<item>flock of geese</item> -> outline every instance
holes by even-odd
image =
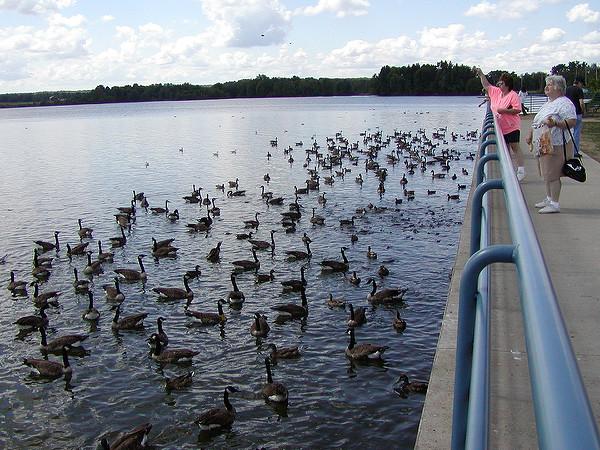
[[[356,339],[367,320],[366,308],[336,297],[329,291],[322,300],[307,299],[307,264],[312,261],[311,236],[332,225],[348,231],[348,244],[339,248],[339,254],[317,261],[323,275],[334,274],[355,287],[370,286],[364,300],[371,305],[385,305],[396,310],[390,326],[401,334],[408,326],[400,313],[409,290],[406,286],[379,288],[392,269],[381,263],[376,273],[362,274],[349,262],[346,252],[360,239],[355,230],[356,222],[366,215],[387,212],[388,208],[374,205],[358,206],[351,215],[336,217],[319,215],[316,211],[330,200],[326,192],[354,171],[353,180],[361,189],[366,177],[360,172],[371,173],[377,178],[377,195],[383,199],[388,183],[399,183],[404,196],[393,200],[395,207],[416,197],[436,195],[436,189],[418,192],[411,188],[411,177],[417,172],[431,175],[432,183],[443,179],[449,183],[456,182],[455,193],[446,193],[448,202],[460,199],[460,191],[466,188],[452,170],[454,161],[474,156],[450,149],[448,143],[459,139],[476,140],[476,131],[461,137],[440,127],[429,138],[425,131],[399,132],[386,136],[381,132],[361,133],[363,142],[350,143],[340,132],[326,140],[324,149],[315,141],[305,150],[301,141],[294,146],[305,151],[305,158],[302,165],[308,175],[305,184],[284,196],[267,191],[271,176],[265,172],[260,183],[260,194],[242,188],[239,178],[215,186],[215,192],[221,192],[226,202],[248,196],[259,196],[264,208],[249,214],[247,220],[241,221],[239,233],[228,233],[231,239],[226,246],[249,244],[249,258],[229,261],[231,290],[214,304],[214,309],[197,309],[194,304],[193,280],[202,281],[202,273],[222,261],[222,241],[218,242],[195,267],[180,275],[181,286],[160,286],[146,271],[144,261],[178,257],[179,243],[173,238],[148,242],[148,253],[137,255],[137,267],[124,267],[117,259],[113,249],[126,247],[135,237],[135,229],[140,213],[159,217],[178,225],[183,219],[174,201],[165,200],[164,206],[150,207],[148,197],[142,192],[134,191],[130,204],[116,209],[113,220],[117,223],[117,235],[103,241],[95,237],[94,230],[79,218],[76,231],[81,241],[75,244],[61,242],[60,231],[55,231],[51,241],[34,241],[32,270],[25,280],[12,271],[6,288],[16,297],[31,296],[36,313],[18,318],[13,325],[26,335],[38,333],[42,358],[26,357],[22,363],[31,368],[35,377],[46,379],[70,378],[74,374],[68,358],[88,356],[82,345],[88,334],[65,334],[48,338],[50,319],[47,313],[59,305],[60,297],[71,294],[43,287],[52,285],[52,273],[57,263],[55,256],[64,254],[73,265],[73,294],[87,297],[87,307],[81,311],[82,320],[90,323],[105,319],[95,305],[101,294],[112,309],[111,328],[114,332],[125,332],[144,329],[148,313],[127,314],[127,284],[148,283],[158,299],[183,302],[182,312],[189,321],[202,326],[225,326],[227,315],[224,308],[241,311],[247,297],[236,281],[243,273],[252,276],[256,284],[271,283],[280,284],[283,293],[300,296],[298,301],[269,305],[274,314],[271,321],[263,311],[253,311],[247,332],[270,351],[264,359],[265,380],[260,394],[268,404],[287,405],[290,394],[281,374],[273,375],[272,366],[281,360],[302,358],[302,351],[297,347],[282,347],[269,340],[270,326],[308,320],[310,302],[323,301],[331,308],[349,311],[345,321],[348,337],[344,353],[350,360],[362,362],[381,361],[388,346]],[[199,353],[199,349],[180,347],[169,338],[163,324],[169,317],[157,318],[155,331],[148,337],[149,357],[161,365],[193,364]],[[261,272],[262,255],[281,253],[276,238],[277,233],[296,234],[301,225],[304,231],[301,238],[302,248],[282,250],[287,262],[300,262],[299,276],[283,280],[276,278],[274,269]],[[195,221],[182,224],[190,233],[209,233],[219,226],[218,217],[228,212],[215,204],[217,199],[194,185],[191,192],[180,199],[186,203],[198,204],[203,215]],[[237,416],[231,398],[240,388],[227,384],[223,389],[222,404],[199,414],[194,423],[203,429],[220,431],[231,428]],[[102,448],[113,449],[145,448],[152,425],[145,423],[109,442],[105,437],[101,441]],[[410,380],[407,374],[401,374],[394,388],[400,397],[426,392],[427,384]],[[186,371],[179,376],[164,379],[168,392],[185,389],[193,383],[195,371]],[[267,240],[257,239],[265,216],[278,217],[281,229],[270,229]],[[402,179],[390,180],[385,165],[404,167]],[[378,257],[373,242],[364,253],[365,260],[376,261]],[[283,150],[284,157],[293,165],[296,152],[291,146]],[[266,159],[272,158],[279,143],[274,139]],[[102,276],[109,276],[111,282],[99,286],[94,282]],[[463,168],[460,177],[468,177],[468,171]],[[377,162],[385,151],[385,163]],[[59,357],[50,359],[48,353]]]

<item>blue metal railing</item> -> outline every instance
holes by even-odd
[[[539,448],[544,449],[600,449],[600,440],[595,421],[557,301],[556,294],[547,268],[503,138],[494,131],[499,129],[489,107],[484,121],[475,176],[477,186],[473,194],[471,256],[465,265],[460,284],[452,440],[452,449],[486,449],[489,443],[490,297],[490,265],[499,262],[515,264],[519,281],[522,314]],[[485,195],[491,189],[503,189],[512,244],[491,244],[489,196]],[[497,159],[501,170],[501,179],[489,179],[486,163]],[[495,154],[488,150],[493,144],[496,149]]]

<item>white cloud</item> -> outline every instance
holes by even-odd
[[[65,17],[59,14],[55,13],[48,17],[48,22],[50,26],[57,27],[79,27],[83,25],[86,21],[85,17],[81,14],[69,17]]]
[[[584,3],[575,5],[572,9],[567,12],[566,16],[569,22],[582,21],[586,23],[595,23],[599,21],[600,17],[600,12],[594,11],[590,8],[588,3]]]
[[[298,15],[306,15],[310,16],[328,12],[333,13],[338,17],[341,18],[348,16],[359,16],[368,14],[368,10],[370,6],[369,0],[319,0],[317,5],[297,9],[294,13]]]
[[[540,0],[530,0],[526,1],[520,0],[501,0],[497,3],[491,3],[485,0],[468,8],[464,16],[483,17],[490,19],[517,19],[525,17],[540,8]],[[547,2],[551,0],[544,0]]]
[[[471,6],[465,13],[466,16],[482,16],[495,15],[498,8],[497,4],[492,4],[486,1],[481,2],[481,3]]]
[[[596,43],[600,44],[600,31],[592,31],[582,37],[582,41],[592,43]]]
[[[559,41],[565,36],[566,32],[560,28],[554,27],[552,28],[544,29],[541,34],[540,38],[541,42],[547,43],[551,42],[555,42]]]
[[[111,15],[104,15],[101,17],[101,21],[106,22],[110,22],[116,19],[115,18],[115,17]]]
[[[0,10],[13,10],[24,14],[41,15],[51,12],[57,11],[61,9],[66,8],[75,4],[76,0],[0,0]]]

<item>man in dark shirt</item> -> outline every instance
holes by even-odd
[[[575,146],[575,156],[580,158],[580,138],[582,127],[582,121],[584,110],[584,94],[582,88],[584,81],[582,77],[577,77],[572,86],[569,86],[566,90],[566,96],[571,100],[575,107],[577,118],[576,123],[573,129],[573,135]]]

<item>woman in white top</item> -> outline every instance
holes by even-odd
[[[566,143],[566,159],[573,158],[573,145],[571,137],[566,128],[575,126],[576,114],[574,104],[565,96],[566,86],[565,80],[562,76],[552,75],[546,78],[545,93],[549,100],[540,109],[533,119],[532,126],[526,139],[527,144],[533,144],[534,151],[539,158],[540,169],[546,185],[546,199],[535,204],[541,214],[560,212],[559,201],[561,186],[562,167],[565,161],[562,143]],[[553,149],[546,153],[540,146],[540,138],[544,139],[544,133],[550,131],[550,138]]]

